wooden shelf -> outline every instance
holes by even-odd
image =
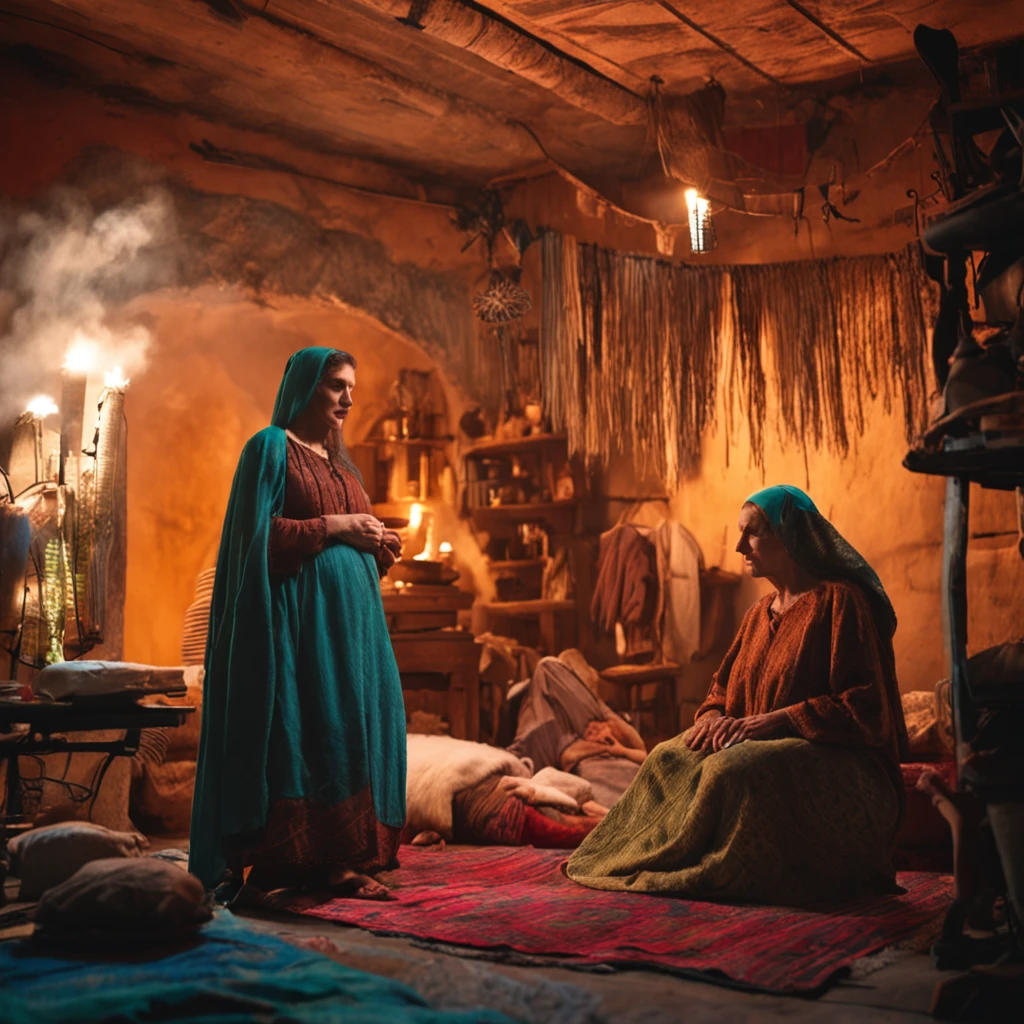
[[[419,447],[442,448],[446,447],[454,441],[453,436],[438,438],[398,438],[391,440],[380,438],[367,438],[361,443],[379,446],[393,445],[402,446]]]
[[[485,506],[480,506],[468,509],[471,514],[485,517],[521,519],[542,518],[545,513],[564,511],[576,508],[580,504],[579,500],[574,498],[570,500],[509,505]]]
[[[1024,111],[1024,92],[1014,91],[997,96],[969,99],[950,106],[949,114],[951,126],[954,132],[971,136],[984,132],[1003,129],[1007,126],[1000,110],[1005,107],[1015,108],[1019,111]]]
[[[463,452],[464,457],[482,457],[509,454],[515,454],[567,442],[566,436],[562,434],[541,434],[525,436],[517,439],[487,440],[478,442]]]
[[[1024,484],[1024,444],[1012,444],[996,447],[986,444],[982,434],[963,439],[947,439],[942,450],[934,451],[910,450],[903,460],[903,467],[913,472],[931,475],[960,477],[989,488],[1009,490]]]
[[[539,558],[537,559],[507,560],[488,560],[488,569],[499,571],[544,567],[551,559]]]
[[[518,617],[526,617],[537,616],[547,613],[575,611],[576,605],[575,600],[551,600],[538,599],[532,600],[503,602],[495,601],[483,603],[482,607],[490,613],[497,615],[503,614]]]

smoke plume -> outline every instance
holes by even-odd
[[[151,188],[140,197],[97,211],[82,191],[64,189],[54,194],[43,209],[0,211],[0,431],[24,410],[27,401],[37,393],[59,394],[59,372],[69,348],[76,341],[87,341],[98,351],[98,373],[117,365],[129,376],[143,372],[151,339],[146,326],[118,321],[118,309],[132,296],[173,283],[175,275],[174,222],[172,199],[163,189]]]

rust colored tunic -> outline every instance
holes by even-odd
[[[275,799],[270,804],[266,825],[259,837],[239,837],[234,850],[251,869],[249,881],[263,888],[322,883],[327,871],[345,867],[364,872],[375,872],[395,866],[401,830],[378,821],[369,786],[340,803],[326,803],[305,799]],[[285,496],[281,517],[274,518],[271,525],[268,556],[272,575],[298,575],[304,562],[322,552],[330,542],[327,535],[325,515],[373,513],[368,497],[355,476],[289,438],[287,448]],[[395,554],[401,552],[398,535],[388,530],[384,541]],[[383,575],[391,561],[378,555],[378,571]]]
[[[319,553],[327,545],[326,514],[372,514],[372,505],[357,477],[288,437],[285,498],[281,516],[272,520],[269,545],[269,563],[271,572],[276,575],[295,575],[300,569],[303,561]],[[398,536],[392,531],[385,531],[385,544],[396,556],[402,547]],[[383,554],[377,559],[382,576],[389,564]]]
[[[895,671],[891,642],[880,637],[866,597],[854,583],[825,581],[803,596],[780,616],[769,611],[775,595],[766,596],[749,610],[696,717],[714,709],[734,718],[785,710],[793,735],[810,741],[876,751],[902,800],[903,790],[900,762],[908,753],[907,736]]]
[[[770,614],[771,596],[750,609],[698,715],[714,709],[736,718],[784,710],[792,735],[781,739],[742,742],[710,755],[688,749],[684,734],[654,748],[627,791],[568,862],[567,875],[582,885],[602,890],[672,893],[693,899],[798,906],[898,891],[891,856],[904,796],[899,761],[906,738],[890,642],[880,636],[864,593],[853,583],[823,582],[777,617]]]

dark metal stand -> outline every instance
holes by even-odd
[[[943,586],[943,626],[950,663],[951,694],[958,787],[960,780],[967,739],[972,735],[976,724],[976,697],[967,673],[967,578],[966,565],[969,535],[970,485],[975,483],[984,488],[1008,490],[1024,486],[1024,445],[989,446],[983,434],[961,439],[947,439],[942,450],[931,452],[910,451],[902,463],[909,471],[947,477],[944,522]]]
[[[963,477],[948,477],[946,487],[944,526],[943,593],[944,597],[943,625],[950,666],[951,696],[958,788],[966,744],[965,737],[973,732],[974,709],[970,697],[970,685],[967,672],[967,586],[966,565],[969,531],[970,480]]]
[[[0,825],[12,823],[22,815],[21,778],[18,761],[21,756],[60,753],[103,753],[107,754],[87,797],[91,809],[108,770],[116,757],[132,757],[137,752],[142,728],[179,727],[196,708],[188,706],[132,705],[121,707],[45,702],[0,701],[0,734],[7,733],[16,725],[28,725],[28,732],[4,736],[0,740],[0,756],[7,764],[5,813],[0,817]],[[92,732],[123,729],[123,738],[108,741],[68,740],[64,733]]]

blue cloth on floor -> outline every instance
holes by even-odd
[[[328,958],[256,931],[223,910],[201,932],[193,946],[156,959],[141,957],[119,959],[56,954],[38,955],[27,940],[0,943],[0,1020],[7,1024],[91,1024],[115,1020],[120,1024],[158,1020],[163,1024],[250,1024],[254,1021],[286,1021],[290,1024],[477,1024],[511,1024],[508,1017],[491,1011],[443,1012],[430,1009],[416,992],[398,982],[342,966]]]

